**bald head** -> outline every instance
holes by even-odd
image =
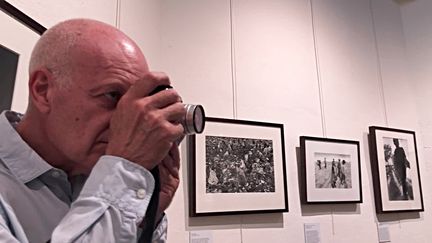
[[[136,44],[122,32],[111,26],[97,21],[85,19],[74,19],[57,24],[45,32],[37,43],[32,54],[29,69],[30,73],[29,82],[29,103],[25,116],[17,126],[17,130],[30,146],[47,161],[54,166],[77,173],[83,172],[88,173],[97,161],[105,152],[106,145],[109,138],[111,117],[116,110],[117,104],[123,95],[138,81],[143,84],[151,86],[152,82],[141,81],[149,72],[145,58]]]
[[[94,56],[104,52],[104,48],[116,48],[120,51],[133,55],[137,55],[145,61],[144,57],[135,42],[119,30],[112,26],[95,20],[85,19],[72,19],[60,23],[47,30],[41,37],[33,50],[30,61],[29,70],[30,76],[36,71],[45,68],[53,74],[57,82],[62,85],[66,85],[71,82],[73,73],[79,65],[76,63],[85,60],[90,60]]]

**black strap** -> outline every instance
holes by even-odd
[[[140,243],[151,243],[152,238],[155,227],[156,215],[158,206],[160,187],[159,170],[157,166],[150,171],[154,178],[155,182],[155,187],[144,218],[144,228],[142,233],[138,241]],[[159,85],[148,95],[152,95],[159,92],[163,90],[173,88],[168,85]]]
[[[144,226],[145,226],[141,235],[138,242],[141,243],[151,243],[152,238],[155,227],[156,217],[158,206],[160,187],[159,171],[158,167],[156,167],[150,171],[154,178],[155,182],[154,192],[153,193],[147,209],[146,214],[144,218]]]

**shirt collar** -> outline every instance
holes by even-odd
[[[12,173],[20,180],[25,183],[26,183],[36,178],[42,174],[53,168],[53,167],[44,160],[24,141],[15,129],[14,126],[21,121],[22,114],[11,111],[3,111],[0,116],[0,132],[1,136],[0,141],[0,158]]]

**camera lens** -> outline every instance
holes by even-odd
[[[184,118],[181,123],[184,129],[184,134],[187,135],[198,134],[203,132],[205,125],[205,115],[204,108],[200,105],[184,104],[184,106],[186,110],[186,114]],[[172,87],[168,85],[162,85],[157,87],[148,95],[152,95],[166,89],[171,89]]]
[[[194,110],[194,125],[196,133],[202,133],[204,129],[205,121],[205,116],[203,107],[200,105],[196,105],[196,107]]]
[[[200,105],[183,104],[186,110],[186,114],[185,118],[182,123],[183,126],[185,130],[184,132],[186,135],[191,134],[193,134],[202,133],[204,129],[205,123],[205,115],[203,107]]]

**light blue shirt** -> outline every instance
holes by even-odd
[[[88,178],[81,176],[73,178],[69,181],[65,172],[51,166],[38,155],[20,136],[13,127],[21,120],[21,114],[8,111],[0,114],[0,242],[5,243],[14,242],[31,243],[46,242],[50,239],[52,243],[79,242],[136,242],[138,227],[144,216],[154,188],[154,178],[148,170],[125,159],[113,156],[102,156],[96,164]],[[164,217],[153,234],[153,242],[166,242],[167,219]]]

